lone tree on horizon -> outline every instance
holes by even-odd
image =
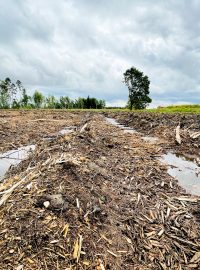
[[[127,86],[129,91],[129,99],[128,104],[130,109],[145,109],[148,104],[152,102],[151,98],[149,96],[149,90],[150,82],[149,78],[136,68],[134,67],[130,67],[132,68],[125,70],[127,71],[123,74],[124,76],[124,82]]]

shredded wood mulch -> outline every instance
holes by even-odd
[[[0,115],[0,152],[4,152],[8,150],[18,149],[18,148],[28,144],[35,144],[40,139],[52,136],[59,132],[63,127],[75,125],[79,119],[78,113],[69,113],[65,110],[61,111],[57,110],[1,110]]]
[[[0,186],[0,269],[67,269],[94,269],[98,270],[111,269],[169,269],[200,269],[200,197],[189,195],[179,186],[176,180],[167,174],[166,166],[160,163],[158,157],[162,154],[163,150],[159,144],[151,144],[144,142],[138,134],[128,134],[106,122],[103,116],[96,114],[88,114],[80,113],[71,117],[71,123],[76,126],[70,134],[56,135],[38,140],[35,151],[25,160],[8,172],[4,181]]]

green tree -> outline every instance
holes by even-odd
[[[80,109],[84,109],[85,107],[85,99],[80,97],[76,99],[74,103],[74,107]]]
[[[36,108],[41,108],[42,106],[42,104],[45,99],[41,92],[40,92],[36,90],[33,95],[33,100]]]
[[[14,100],[16,100],[17,90],[18,90],[15,84],[11,82],[13,81],[10,80],[10,78],[6,78],[5,81],[7,85],[8,89],[9,97],[9,107],[11,106]]]
[[[31,102],[31,97],[27,95],[26,89],[24,88],[21,89],[22,95],[20,102],[20,106],[22,107],[26,107],[24,108],[28,107],[29,103],[30,100]]]
[[[47,98],[46,98],[45,102],[45,106],[48,108],[54,109],[56,106],[56,102],[57,104],[56,98],[52,95],[50,96]]]
[[[0,83],[0,108],[9,108],[9,92],[5,81],[1,80]]]
[[[12,104],[14,99],[16,99],[17,88],[16,88],[15,84],[11,82],[10,78],[6,78],[4,81],[0,81],[0,107],[3,108],[9,108]]]
[[[149,90],[150,82],[147,76],[146,76],[140,71],[134,67],[133,67],[129,69],[123,74],[124,76],[124,81],[128,88],[129,92],[129,99],[128,104],[130,109],[132,110],[132,108],[137,109],[142,109],[146,108],[147,105],[152,102],[151,98],[149,96]]]
[[[105,108],[106,104],[105,100],[97,100],[97,109],[101,109]]]
[[[16,81],[16,86],[19,93],[23,91],[23,86],[21,81],[19,80]]]
[[[70,108],[70,101],[69,97],[65,96],[61,96],[60,99],[60,104],[61,108]]]
[[[85,108],[89,109],[93,109],[97,108],[96,100],[97,101],[95,98],[90,98],[89,95],[85,101]]]
[[[99,100],[95,98],[90,98],[89,96],[86,98],[82,98],[80,97],[75,100],[71,100],[68,96],[62,96],[57,100],[53,95],[46,98],[42,94],[42,93],[36,90],[32,96],[28,96],[26,90],[23,86],[21,81],[17,80],[15,84],[13,84],[9,77],[4,80],[0,80],[0,107],[5,109],[10,108],[16,108],[14,109],[23,108],[42,108],[40,107],[60,109],[62,108],[71,109],[75,108],[80,109],[100,109],[105,107],[105,100]]]
[[[18,101],[14,99],[12,103],[12,108],[15,109],[19,109],[21,106],[19,101],[18,103]]]

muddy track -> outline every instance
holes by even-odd
[[[69,125],[76,125],[76,130],[68,134],[60,135],[54,134],[47,140],[43,137],[32,135],[38,140],[35,150],[32,155],[18,166],[9,171],[4,182],[0,187],[1,196],[0,201],[0,269],[137,269],[200,269],[200,226],[199,197],[188,195],[178,184],[176,180],[167,174],[166,166],[160,163],[158,157],[163,153],[162,142],[151,144],[143,140],[139,134],[130,134],[106,122],[104,116],[97,114],[88,114],[78,113],[65,118]],[[17,140],[21,143],[19,135]]]
[[[123,124],[127,126],[132,127],[136,130],[146,135],[156,136],[164,141],[163,148],[175,150],[177,153],[181,153],[185,155],[194,159],[200,156],[200,136],[196,137],[192,137],[195,133],[200,132],[200,114],[184,114],[178,113],[174,114],[160,113],[146,113],[148,112],[140,113],[123,112],[121,113],[105,113],[106,116],[113,117],[118,121]],[[178,125],[180,125],[181,144],[177,143],[175,134],[175,130]]]

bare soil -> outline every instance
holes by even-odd
[[[160,140],[153,144],[143,141],[140,134],[129,134],[107,123],[103,115],[96,113],[81,112],[73,113],[62,111],[0,111],[0,133],[4,135],[0,137],[1,152],[29,144],[36,144],[36,150],[18,166],[10,169],[0,187],[0,269],[95,269],[99,270],[110,269],[200,269],[200,198],[186,193],[178,184],[176,180],[168,175],[166,166],[160,163],[158,157],[169,147],[183,147],[175,144],[173,130],[176,124],[171,129],[166,125],[165,132],[162,121],[152,133],[160,136]],[[75,130],[68,134],[58,134],[58,131],[67,126],[76,126]],[[124,123],[128,115],[112,115]],[[196,131],[199,124],[198,119],[194,116],[194,123]],[[196,147],[193,142],[186,147],[194,149],[196,155]],[[130,115],[130,122],[126,124],[136,127]],[[148,133],[144,127],[140,131]]]

